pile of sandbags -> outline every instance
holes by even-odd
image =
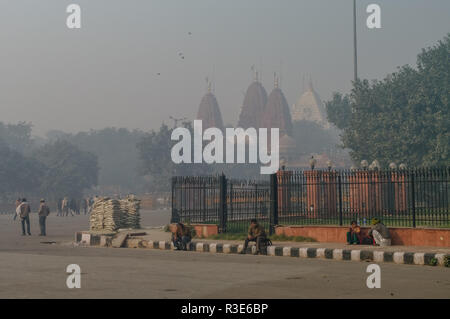
[[[123,222],[122,213],[120,207],[120,203],[118,200],[107,198],[99,198],[101,197],[95,199],[91,212],[90,219],[90,230],[94,230],[96,231],[103,230],[114,231],[122,227]]]
[[[90,219],[90,231],[115,231],[121,228],[131,228],[135,229],[140,228],[140,216],[139,212],[140,206],[140,202],[133,194],[125,199],[120,200],[108,198],[109,197],[103,198],[99,197],[95,199],[91,212]]]
[[[123,228],[128,228],[139,229],[140,227],[140,212],[139,214],[140,206],[140,200],[136,198],[137,197],[133,195],[129,195],[128,197],[122,200],[120,200],[121,210],[124,215],[125,225],[127,225]]]

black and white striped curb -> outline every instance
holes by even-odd
[[[421,265],[430,265],[434,258],[439,266],[444,266],[446,256],[450,258],[448,254],[440,253],[400,252],[396,252],[376,250],[343,249],[294,247],[284,246],[269,246],[267,249],[267,256],[277,256],[307,258],[317,258],[348,261],[365,261],[384,262],[400,264]],[[241,253],[243,249],[243,244],[227,244],[219,243],[189,242],[188,251],[216,253],[233,254]],[[150,241],[136,238],[126,240],[124,247],[133,248],[141,248],[167,250],[174,250],[173,242],[168,241]],[[76,235],[76,242],[92,246],[110,246],[111,236],[83,234],[79,231]],[[256,252],[256,248],[254,245],[247,248],[246,254],[252,254]]]
[[[267,249],[267,256],[278,256],[308,258],[317,258],[350,261],[363,261],[386,262],[390,262],[398,264],[425,265],[430,265],[434,257],[437,261],[437,265],[444,266],[444,260],[447,255],[441,253],[397,252],[393,252],[377,250],[336,249],[322,248],[304,248],[276,246],[269,246]],[[243,249],[243,245],[215,243],[191,242],[188,247],[188,251],[233,254],[240,253]],[[144,244],[135,239],[128,247],[143,247],[152,249],[169,250],[174,249],[173,243],[166,241],[150,241]],[[250,254],[255,253],[256,247],[252,246],[247,248],[246,254]]]

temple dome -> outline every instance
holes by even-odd
[[[196,119],[201,120],[203,125],[203,130],[213,127],[220,128],[223,132],[224,128],[222,117],[218,103],[216,98],[211,92],[207,92],[203,97],[200,103]]]
[[[254,81],[248,88],[246,93],[241,111],[239,118],[238,127],[246,129],[250,127],[259,128],[261,124],[262,116],[264,112],[265,107],[267,103],[267,93],[266,91],[259,81]]]
[[[328,124],[325,108],[319,96],[312,86],[312,83],[310,83],[307,91],[302,94],[297,103],[293,105],[292,110],[292,117],[293,121],[301,121],[303,120],[315,122],[323,127],[328,128],[330,127],[329,122]]]
[[[270,129],[273,128],[279,128],[279,136],[283,136],[285,134],[292,136],[292,123],[290,111],[285,97],[281,89],[275,86],[268,98],[261,124],[261,127]]]

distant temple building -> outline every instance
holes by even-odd
[[[240,112],[237,127],[245,129],[252,128],[258,129],[263,128],[268,128],[268,146],[270,151],[270,128],[279,128],[279,149],[280,161],[290,166],[305,167],[309,165],[310,154],[303,154],[297,148],[297,142],[293,137],[293,122],[302,121],[308,121],[316,123],[325,129],[330,129],[331,127],[327,120],[324,106],[319,96],[310,82],[307,90],[302,94],[297,103],[290,108],[285,96],[279,85],[278,79],[275,75],[274,82],[274,87],[269,97],[258,76],[258,72],[254,72],[254,80],[247,89]],[[200,103],[196,119],[202,120],[203,124],[203,130],[213,127],[219,128],[225,136],[225,130],[221,112],[216,97],[211,91],[211,84],[209,81],[207,93],[203,97]],[[330,158],[337,165],[342,167],[347,166],[347,156],[337,155]],[[320,166],[324,166],[330,159],[326,154],[314,154],[317,159]]]
[[[292,117],[293,121],[302,121],[302,120],[314,122],[325,128],[331,128],[327,120],[325,108],[319,96],[313,87],[312,82],[310,82],[309,85],[308,90],[302,94],[297,103],[293,105],[292,110]]]
[[[254,82],[248,87],[243,103],[239,117],[238,126],[239,127],[246,129],[250,127],[259,128],[261,124],[262,116],[264,113],[267,102],[267,95],[266,91],[258,79],[258,72],[256,72]]]
[[[216,98],[212,92],[211,94],[211,85],[208,86],[208,91],[203,97],[200,103],[196,119],[201,120],[203,125],[203,131],[209,128],[214,127],[218,128],[224,132],[224,126],[220,109]]]
[[[275,78],[275,83],[274,88],[270,94],[268,98],[264,113],[262,114],[262,118],[260,127],[264,128],[268,128],[269,131],[272,128],[279,128],[279,134],[280,138],[284,135],[292,136],[292,121],[289,107],[286,99],[282,91],[278,86],[278,80],[279,79]]]

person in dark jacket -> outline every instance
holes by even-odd
[[[256,219],[252,219],[248,230],[248,235],[246,240],[245,240],[243,249],[240,253],[245,255],[249,242],[253,241],[256,242],[256,254],[264,253],[266,253],[262,251],[262,247],[265,243],[267,238],[266,235],[264,228],[258,223]]]
[[[361,230],[359,224],[358,226],[356,221],[352,221],[351,224],[349,231],[347,233],[347,242],[349,245],[356,244],[360,244],[362,243],[361,236]]]
[[[38,236],[46,236],[46,219],[49,214],[50,214],[50,210],[46,203],[44,199],[41,199],[40,203],[39,212],[38,210],[39,219],[40,231],[40,235]]]
[[[176,226],[175,230],[172,235],[172,239],[174,246],[176,250],[187,250],[187,246],[191,240],[191,232],[190,227],[186,226],[182,223],[177,223]]]

